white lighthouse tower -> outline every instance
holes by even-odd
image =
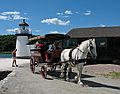
[[[20,29],[16,30],[17,41],[16,39],[16,50],[17,48],[16,57],[19,58],[29,58],[30,56],[30,49],[28,45],[26,45],[28,42],[29,35],[30,37],[32,35],[30,29],[29,30],[29,26],[25,21],[25,19],[23,19],[23,22],[19,24],[19,28]]]

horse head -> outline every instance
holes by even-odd
[[[83,55],[82,55],[83,57],[82,58],[87,58],[87,56],[89,55],[89,57],[95,59],[97,57],[97,52],[96,52],[96,43],[95,43],[95,39],[89,39],[89,40],[84,41],[77,48],[79,49],[80,53],[82,52]],[[81,57],[80,58],[81,58]]]
[[[91,58],[96,59],[97,55],[96,47],[95,38],[93,39],[89,39],[88,42],[88,53],[89,53]]]

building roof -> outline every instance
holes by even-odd
[[[29,24],[25,22],[25,19],[23,19],[23,22],[18,25],[21,26],[29,26]]]
[[[46,34],[45,37],[49,39],[55,39],[55,40],[59,39],[63,39],[70,38],[70,36],[62,34]]]
[[[43,36],[37,36],[29,39],[30,41],[33,40],[45,39],[49,40],[47,39],[54,39],[55,40],[68,38],[70,37],[68,35],[60,34],[47,34]]]
[[[35,40],[44,39],[46,37],[44,36],[34,36],[36,37],[29,38],[29,41]]]
[[[112,27],[100,27],[86,28],[76,28],[71,30],[66,34],[68,35],[72,38],[80,38],[95,37],[120,37],[120,26],[116,26]]]

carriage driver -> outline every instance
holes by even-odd
[[[45,56],[44,45],[43,43],[39,43],[37,44],[36,45],[36,49],[40,49],[40,51],[42,58],[43,62],[45,60]]]
[[[36,45],[37,50],[38,49],[41,49],[45,46],[41,43],[40,43]]]

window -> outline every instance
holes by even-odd
[[[96,46],[99,47],[107,47],[107,38],[96,38]]]

